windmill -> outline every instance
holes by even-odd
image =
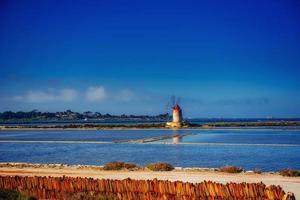
[[[172,110],[172,114],[173,120],[171,120],[175,123],[181,123],[182,121],[182,111],[180,105],[180,98],[176,98],[175,96],[171,96],[170,100],[167,105],[167,109],[170,110]]]

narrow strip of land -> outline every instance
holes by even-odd
[[[204,145],[221,146],[262,146],[279,147],[300,147],[300,144],[261,144],[253,143],[255,144],[247,143],[225,143],[207,142],[178,142],[180,143],[176,143],[176,145]],[[157,142],[152,142],[149,144],[175,144],[172,142],[161,142],[155,141]]]
[[[179,135],[180,134],[176,135],[167,136],[153,137],[149,138],[133,139],[116,140],[113,141],[116,143],[153,143],[158,141],[171,139],[174,138],[182,138],[186,136],[194,135],[196,134],[181,134]]]
[[[255,144],[245,143],[215,143],[205,142],[207,143],[201,142],[181,142],[177,143],[171,142],[159,142],[157,138],[154,139],[150,138],[133,140],[115,141],[80,141],[58,140],[0,140],[0,143],[37,143],[68,144],[114,144],[119,143],[119,144],[123,143],[132,144],[141,144],[162,145],[191,145],[208,146],[206,145],[215,146],[255,146],[276,147],[300,147],[300,145],[298,144],[259,144],[253,143]],[[159,140],[165,140],[166,138],[163,138]]]
[[[54,141],[48,140],[0,140],[0,143],[51,143],[70,144],[112,144],[115,142],[97,141],[68,141],[52,140]]]
[[[156,124],[157,123],[148,124],[150,123],[135,124],[131,124],[127,125],[123,124],[116,124],[112,125],[104,124],[77,124],[55,125],[24,125],[20,124],[10,125],[0,124],[0,130],[130,130],[153,129],[164,129],[168,130],[169,129],[164,122]],[[234,129],[237,128],[296,128],[300,128],[300,121],[268,121],[266,122],[218,122],[203,124],[192,124],[188,123],[179,129],[216,129],[223,128],[225,129],[230,128]]]

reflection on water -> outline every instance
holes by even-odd
[[[173,130],[75,130],[30,130],[23,130],[19,131],[8,130],[4,131],[0,131],[0,140],[16,140],[49,141],[99,141],[112,142],[118,140],[136,140],[146,138],[150,138],[169,137],[174,135]],[[185,130],[181,130],[174,134],[187,134],[193,132],[199,132],[197,131]]]
[[[174,131],[173,129],[173,133],[172,142],[173,144],[177,144],[181,142],[182,137],[179,132],[179,131],[175,129]]]

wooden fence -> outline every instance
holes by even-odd
[[[25,194],[37,197],[39,199],[72,199],[77,194],[84,194],[90,196],[105,195],[115,197],[111,199],[139,199],[150,200],[163,199],[167,200],[172,199],[194,200],[199,199],[206,199],[210,200],[215,199],[233,199],[237,200],[242,199],[252,200],[257,199],[289,200],[296,199],[292,193],[285,193],[280,186],[267,186],[262,183],[232,183],[222,184],[209,181],[194,184],[177,181],[172,182],[154,179],[155,180],[133,180],[129,179],[119,180],[102,179],[63,177],[42,177],[0,176],[0,188],[7,189],[13,189],[21,192]]]

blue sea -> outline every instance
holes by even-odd
[[[43,163],[83,164],[102,165],[113,160],[117,160],[136,163],[142,165],[154,162],[162,161],[167,162],[179,167],[220,167],[226,165],[236,165],[248,170],[258,169],[264,171],[276,171],[285,168],[291,168],[300,170],[300,129],[296,127],[283,127],[281,128],[253,128],[231,129],[211,129],[161,130],[75,130],[29,130],[31,131],[19,130],[0,131],[0,162],[20,162]],[[156,137],[161,137],[164,136],[174,136],[174,138],[170,139],[156,141],[152,143],[113,143],[117,140],[138,139]],[[179,139],[178,135],[187,135]]]

